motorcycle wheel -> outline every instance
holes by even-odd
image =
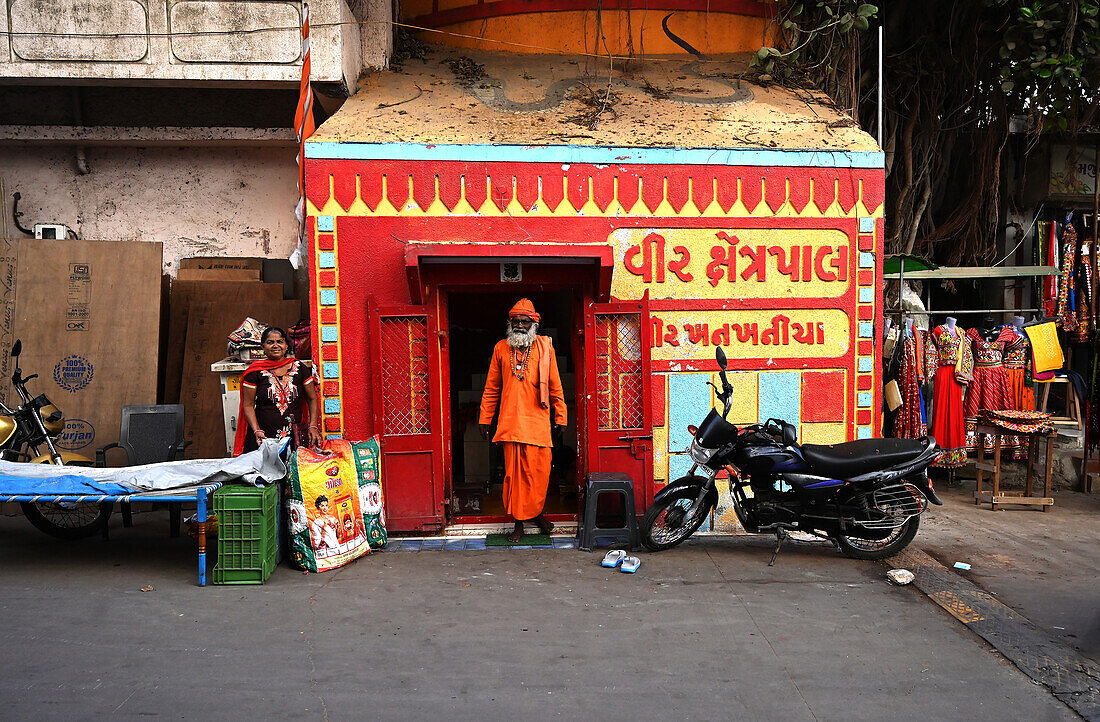
[[[90,537],[99,532],[108,521],[113,511],[113,504],[108,503],[102,504],[91,502],[22,502],[21,507],[25,516],[30,523],[45,534],[64,540],[73,540]]]
[[[651,505],[644,515],[640,532],[642,544],[650,551],[655,552],[672,548],[691,536],[703,523],[710,511],[710,506],[704,503],[691,518],[687,516],[688,510],[698,494],[697,490],[686,488],[672,493]]]
[[[881,560],[895,555],[903,550],[912,541],[916,534],[919,526],[919,516],[912,516],[898,527],[892,530],[890,534],[882,539],[874,540],[841,535],[834,537],[842,553],[851,558],[862,560]]]

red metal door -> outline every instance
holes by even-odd
[[[443,527],[442,423],[438,381],[440,365],[439,344],[429,342],[436,337],[435,317],[426,306],[411,305],[390,307],[373,307],[371,315],[371,353],[373,361],[375,427],[381,437],[383,487],[388,527],[397,531],[438,530]]]
[[[647,299],[638,302],[588,303],[585,315],[585,371],[588,471],[593,472],[617,472],[629,474],[634,484],[636,513],[642,514],[652,500],[652,465],[653,453],[649,339],[642,331],[649,327]]]

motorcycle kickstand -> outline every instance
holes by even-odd
[[[786,530],[782,528],[778,528],[776,531],[777,541],[775,549],[768,564],[769,567],[774,566],[777,557],[781,550],[783,543],[788,536]]]

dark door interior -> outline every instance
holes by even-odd
[[[452,470],[453,485],[452,518],[459,522],[502,520],[506,517],[502,500],[503,478],[503,454],[499,446],[481,439],[478,430],[478,411],[493,347],[504,335],[508,311],[520,297],[530,298],[542,319],[538,333],[552,338],[557,357],[570,422],[553,451],[553,463],[545,513],[575,515],[577,506],[576,489],[577,436],[576,432],[575,383],[577,376],[572,351],[571,336],[576,295],[571,292],[542,292],[526,293],[518,288],[508,292],[451,292],[448,296],[448,317]]]

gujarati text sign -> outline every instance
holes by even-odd
[[[608,236],[616,254],[611,293],[619,299],[639,299],[647,289],[651,299],[793,298],[835,298],[844,294],[850,286],[855,258],[850,237],[837,229],[752,229],[620,228]]]

